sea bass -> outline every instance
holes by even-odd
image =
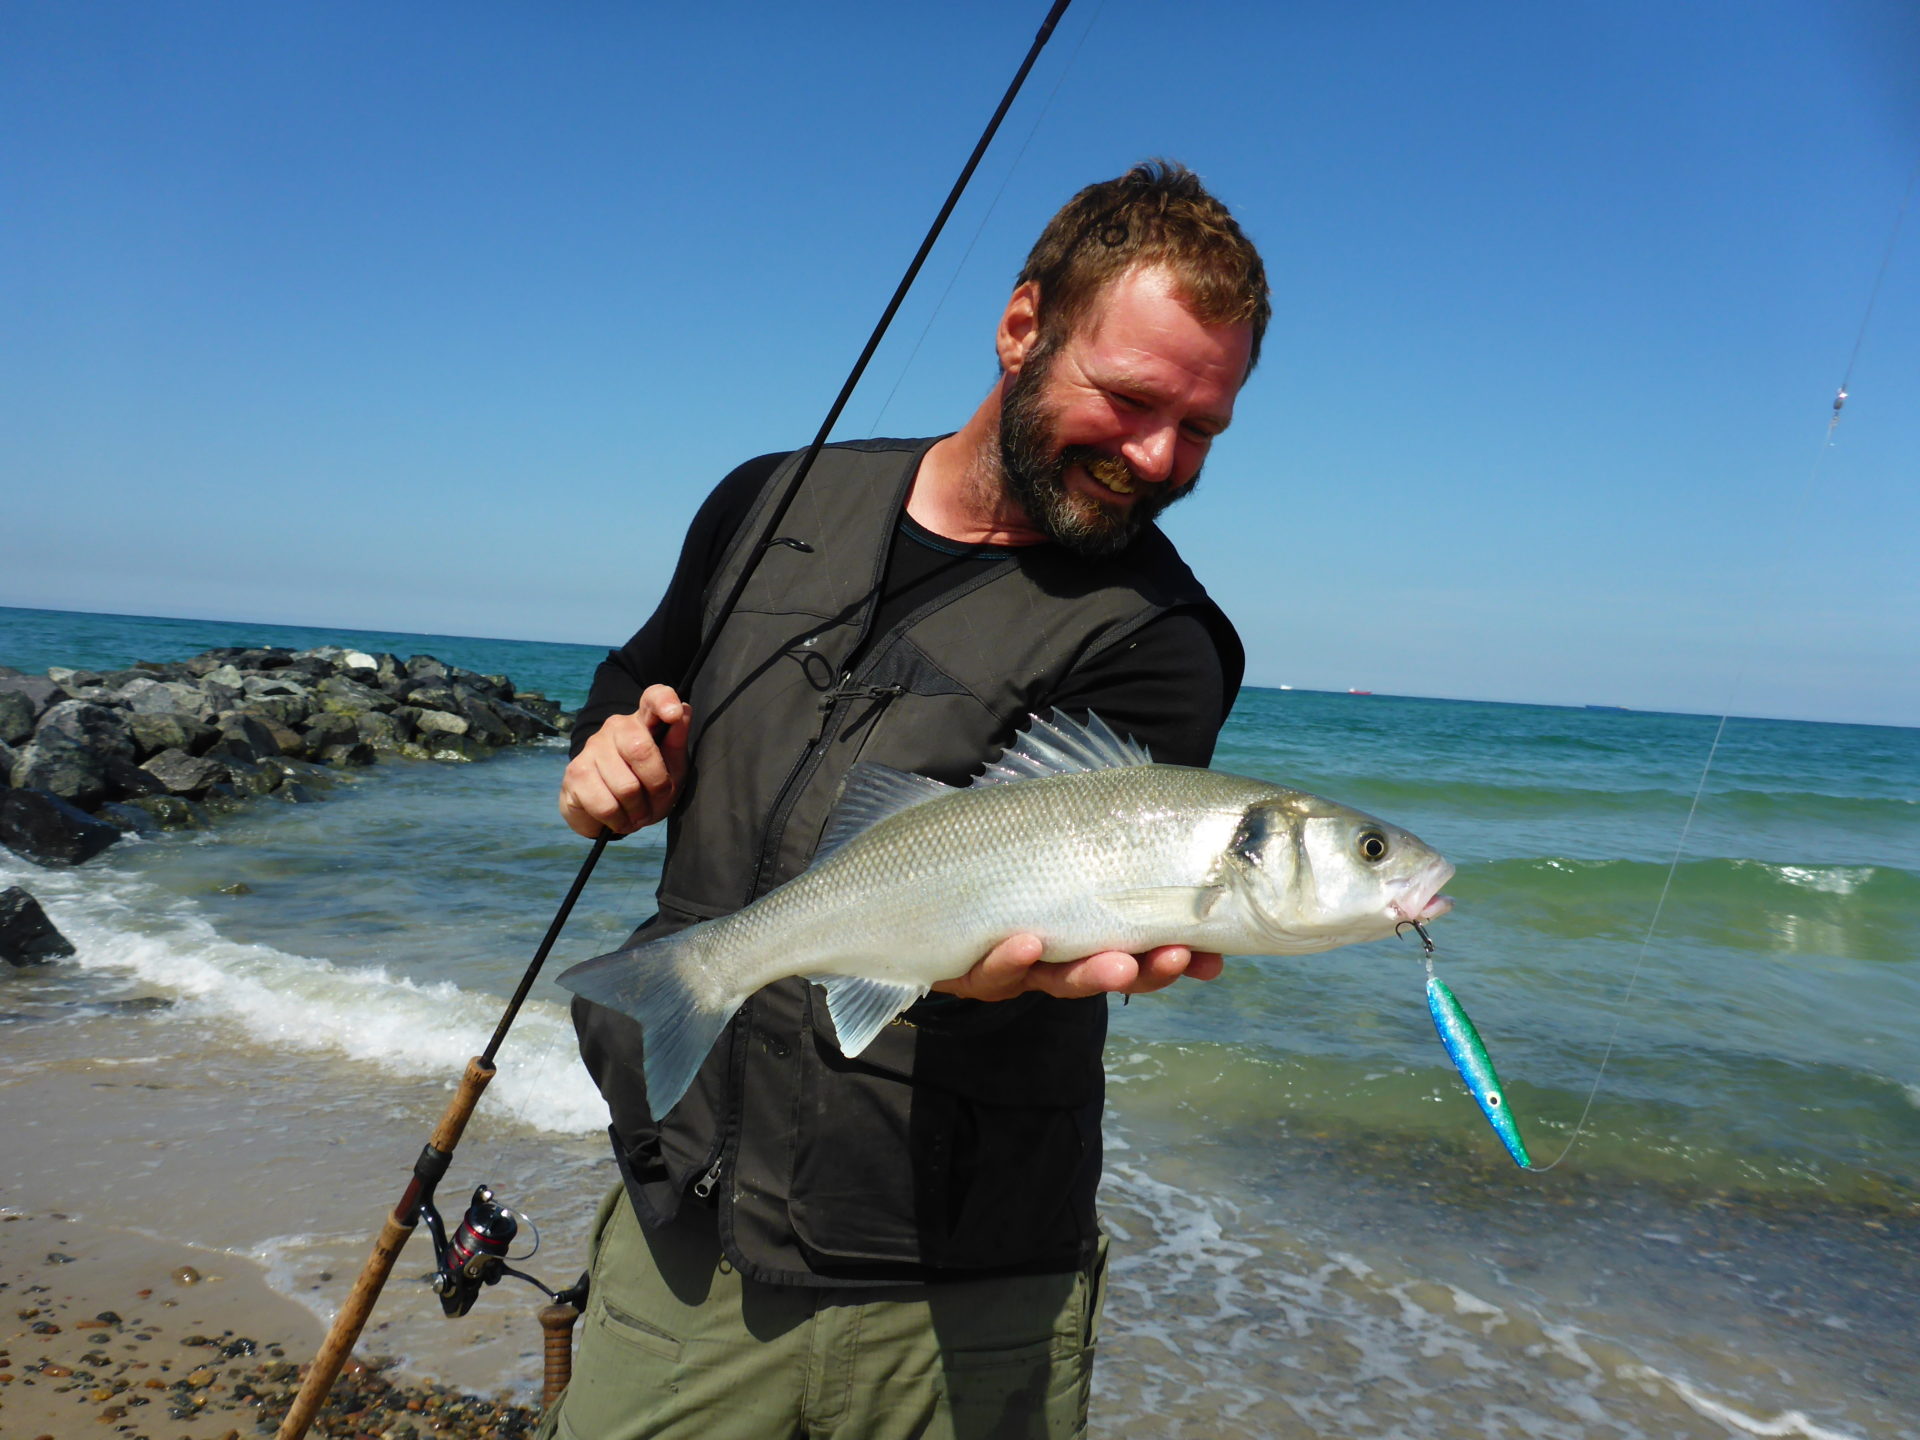
[[[1039,936],[1048,962],[1174,944],[1223,953],[1302,954],[1389,936],[1407,922],[1436,919],[1452,907],[1440,891],[1454,867],[1405,830],[1314,795],[1216,771],[1154,763],[1147,752],[1090,715],[1087,724],[1038,721],[966,788],[864,762],[853,766],[810,868],[732,915],[584,962],[560,975],[564,988],[635,1018],[644,1027],[646,1088],[656,1118],[676,1104],[734,1012],[756,989],[798,975],[823,985],[836,1038],[844,1055],[857,1056],[890,1021],[940,981],[962,976],[1001,940],[1021,932]]]

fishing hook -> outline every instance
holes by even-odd
[[[1395,927],[1395,937],[1398,938],[1406,928],[1410,927],[1414,929],[1419,936],[1424,948],[1425,955],[1432,956],[1436,948],[1430,936],[1422,924],[1416,920],[1404,920]]]

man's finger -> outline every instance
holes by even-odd
[[[676,792],[685,781],[690,734],[691,707],[681,702],[678,717],[669,723],[659,742],[667,772]]]
[[[570,828],[584,836],[595,837],[603,827],[624,834],[638,827],[627,818],[625,808],[590,763],[575,762],[569,769],[563,783],[560,808]]]
[[[1139,962],[1132,954],[1116,950],[1101,952],[1072,961],[1039,967],[1033,977],[1032,986],[1058,998],[1074,999],[1127,990],[1135,983],[1140,972]]]

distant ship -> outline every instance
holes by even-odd
[[[1357,696],[1371,696],[1374,692],[1368,689],[1350,688],[1346,693]]]
[[[1600,711],[1629,713],[1629,707],[1619,705],[1599,704],[1588,704],[1583,708],[1593,711]]]

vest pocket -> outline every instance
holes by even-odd
[[[1099,1092],[1060,1104],[1060,1087],[1048,1087],[1044,1064],[1026,1069],[1028,1103],[1009,1105],[849,1061],[817,1035],[803,1050],[799,1125],[788,1211],[796,1239],[820,1261],[853,1264],[908,1264],[950,1269],[994,1270],[1032,1264],[1075,1266],[1094,1237],[1092,1198],[1098,1175]]]

